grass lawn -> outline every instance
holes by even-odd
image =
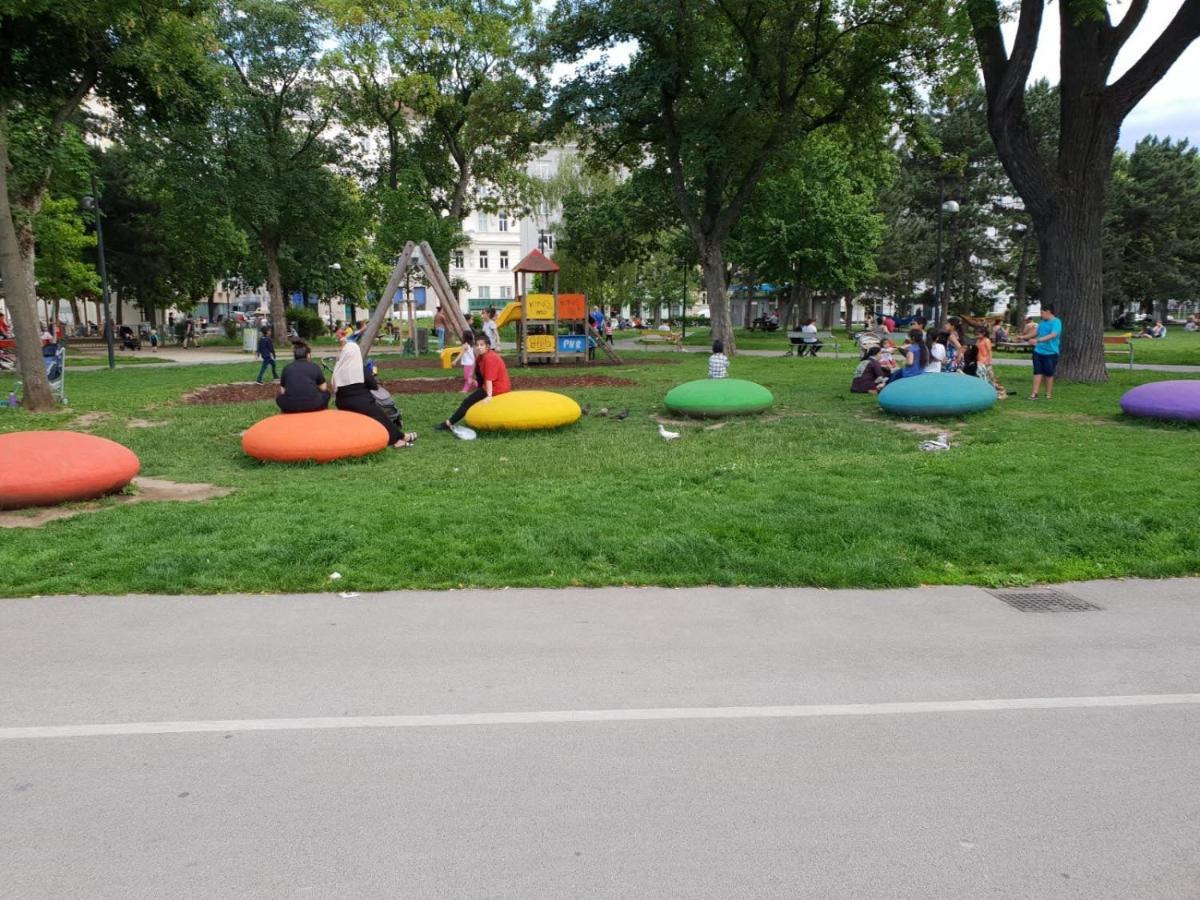
[[[1198,430],[1123,418],[1115,401],[1129,386],[1163,376],[1115,371],[1108,386],[1060,385],[1053,403],[1005,400],[992,411],[945,424],[955,446],[945,454],[919,451],[920,434],[877,412],[874,398],[847,393],[852,361],[737,358],[730,374],[762,382],[776,393],[773,415],[743,420],[681,424],[682,440],[663,442],[652,420],[669,386],[704,374],[705,357],[665,354],[681,363],[598,368],[596,374],[634,379],[636,387],[565,390],[593,407],[631,408],[627,422],[593,415],[558,433],[484,434],[470,444],[431,430],[458,400],[451,394],[397,395],[409,428],[423,432],[416,448],[327,466],[262,465],[241,454],[239,432],[275,410],[269,402],[203,408],[180,403],[181,394],[204,384],[246,380],[244,364],[77,373],[71,380],[72,411],[45,417],[0,408],[0,431],[68,426],[80,412],[108,412],[91,431],[122,442],[139,454],[144,475],[234,487],[233,495],[210,502],[121,504],[37,528],[0,531],[0,594],[354,590],[520,585],[707,584],[890,586],[941,583],[1013,584],[1129,575],[1168,576],[1200,572],[1200,532],[1194,526]],[[1015,368],[1001,373],[1015,397],[1028,392],[1029,371]],[[167,423],[157,428],[128,427],[132,418]],[[441,375],[429,370],[391,371],[398,377]],[[12,379],[0,377],[0,392],[7,395]]]

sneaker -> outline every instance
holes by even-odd
[[[435,426],[435,430],[444,431],[450,431],[451,427],[446,421],[442,421]]]

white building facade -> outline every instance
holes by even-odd
[[[548,256],[553,257],[555,246],[555,231],[561,219],[561,207],[543,201],[531,212],[523,217],[504,210],[492,213],[479,211],[469,215],[462,225],[469,242],[454,253],[448,277],[468,284],[460,293],[463,307],[475,312],[488,307],[500,308],[515,299],[513,269],[532,249],[539,249]],[[542,181],[552,179],[566,161],[575,157],[575,145],[546,147],[527,167],[527,174]]]

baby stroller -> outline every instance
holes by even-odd
[[[119,338],[124,349],[132,351],[139,351],[142,349],[141,336],[129,326],[124,325],[119,328]]]
[[[52,396],[65,406],[70,403],[65,394],[65,359],[66,347],[62,342],[43,347],[43,361]],[[22,388],[23,382],[19,381],[13,386],[13,396]]]

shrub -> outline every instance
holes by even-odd
[[[235,319],[227,317],[223,320],[222,325],[226,338],[230,340],[235,340],[238,336],[239,327]]]
[[[314,339],[324,333],[324,324],[318,313],[314,308],[305,306],[290,306],[286,309],[285,316],[290,326],[294,327],[300,339],[309,340]]]

